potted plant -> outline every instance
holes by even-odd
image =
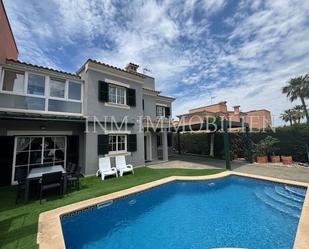
[[[293,163],[293,159],[292,156],[281,156],[282,163],[286,165],[291,164]]]
[[[270,161],[273,163],[280,163],[280,157],[279,155],[275,155],[275,151],[278,149],[274,146],[280,141],[276,138],[274,138],[270,136],[268,136],[264,139],[264,143],[266,144],[266,150],[267,154],[270,158]]]
[[[255,148],[256,162],[262,164],[264,164],[268,162],[268,158],[266,152],[264,142],[263,144],[262,140],[257,144],[256,144]]]
[[[280,162],[280,157],[274,155],[275,148],[274,145],[279,142],[279,140],[271,136],[267,136],[267,137],[259,141],[259,142],[256,147],[257,149],[257,154],[256,161],[259,163],[267,163],[268,161],[268,156],[270,156],[272,162]]]

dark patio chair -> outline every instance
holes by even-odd
[[[77,167],[75,171],[73,172],[69,172],[67,176],[67,180],[69,187],[73,187],[71,186],[77,187],[78,191],[80,188],[80,184],[79,179],[80,177],[81,167]]]
[[[15,178],[18,183],[16,193],[16,203],[17,205],[19,200],[22,196],[23,200],[25,196],[26,184],[27,170],[22,169],[18,169],[15,174]]]
[[[42,175],[42,177],[40,187],[40,204],[41,204],[43,192],[50,189],[59,189],[59,195],[63,194],[62,192],[63,187],[62,180],[62,172],[56,172],[52,173],[47,173]]]

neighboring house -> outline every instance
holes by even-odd
[[[181,120],[181,124],[196,124],[202,122],[200,121],[206,119],[209,117],[214,117],[218,116],[223,117],[228,120],[238,122],[243,122],[248,124],[249,128],[258,129],[268,128],[272,124],[270,111],[263,109],[259,110],[255,110],[244,112],[240,111],[240,106],[234,106],[232,111],[228,111],[227,108],[226,101],[219,103],[201,107],[196,108],[189,110],[189,113],[183,114],[178,116],[179,120]]]
[[[18,55],[18,51],[12,31],[9,22],[4,6],[2,0],[0,0],[0,64],[5,62],[6,58],[15,59],[17,59]]]
[[[168,154],[171,144],[171,137],[167,132],[174,98],[163,96],[155,89],[155,78],[137,72],[138,65],[131,63],[124,69],[117,68],[91,59],[87,60],[75,74],[65,72],[21,62],[16,59],[17,54],[7,54],[0,52],[0,164],[2,170],[0,176],[0,185],[7,185],[15,183],[17,174],[26,173],[32,168],[48,165],[60,164],[65,166],[70,162],[79,165],[82,169],[82,173],[86,176],[95,174],[98,168],[98,158],[108,156],[125,155],[128,163],[138,166],[145,165],[145,161],[158,160],[168,160]],[[147,120],[157,121],[157,118],[163,122],[165,126],[157,127],[152,127]],[[12,43],[6,47],[14,45],[14,38],[8,41],[1,40],[4,36],[0,36],[1,44]],[[1,1],[2,10],[0,19],[3,20],[5,12]],[[127,125],[120,126],[126,116]],[[5,28],[10,29],[8,21]]]

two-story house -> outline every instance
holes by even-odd
[[[155,89],[155,79],[149,76],[137,72],[137,65],[130,63],[124,70],[93,60],[88,59],[76,74],[64,72],[25,63],[8,58],[0,67],[0,159],[2,170],[1,179],[1,185],[14,183],[17,174],[28,172],[31,168],[58,164],[66,166],[69,162],[78,164],[82,169],[82,173],[86,176],[95,174],[98,168],[98,158],[108,156],[125,155],[128,163],[138,166],[143,166],[148,161],[161,159],[168,160],[168,149],[171,144],[171,140],[167,131],[173,98],[160,95]],[[155,126],[158,119],[163,120],[164,125]],[[146,120],[151,120],[150,124]]]
[[[84,116],[88,118],[87,127],[87,131],[84,137],[85,159],[85,175],[91,175],[95,173],[98,167],[98,160],[99,156],[109,156],[113,157],[121,154],[126,156],[128,162],[136,166],[141,166],[146,164],[144,162],[159,159],[168,160],[168,148],[171,144],[168,133],[163,126],[150,130],[145,125],[144,120],[156,120],[158,116],[163,117],[167,121],[171,115],[171,104],[174,98],[162,96],[155,89],[155,78],[137,72],[138,65],[130,63],[124,69],[118,68],[94,60],[88,59],[84,64],[76,73],[85,81]]]

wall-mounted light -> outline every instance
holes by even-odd
[[[46,130],[46,126],[40,126],[41,131],[42,130]]]

